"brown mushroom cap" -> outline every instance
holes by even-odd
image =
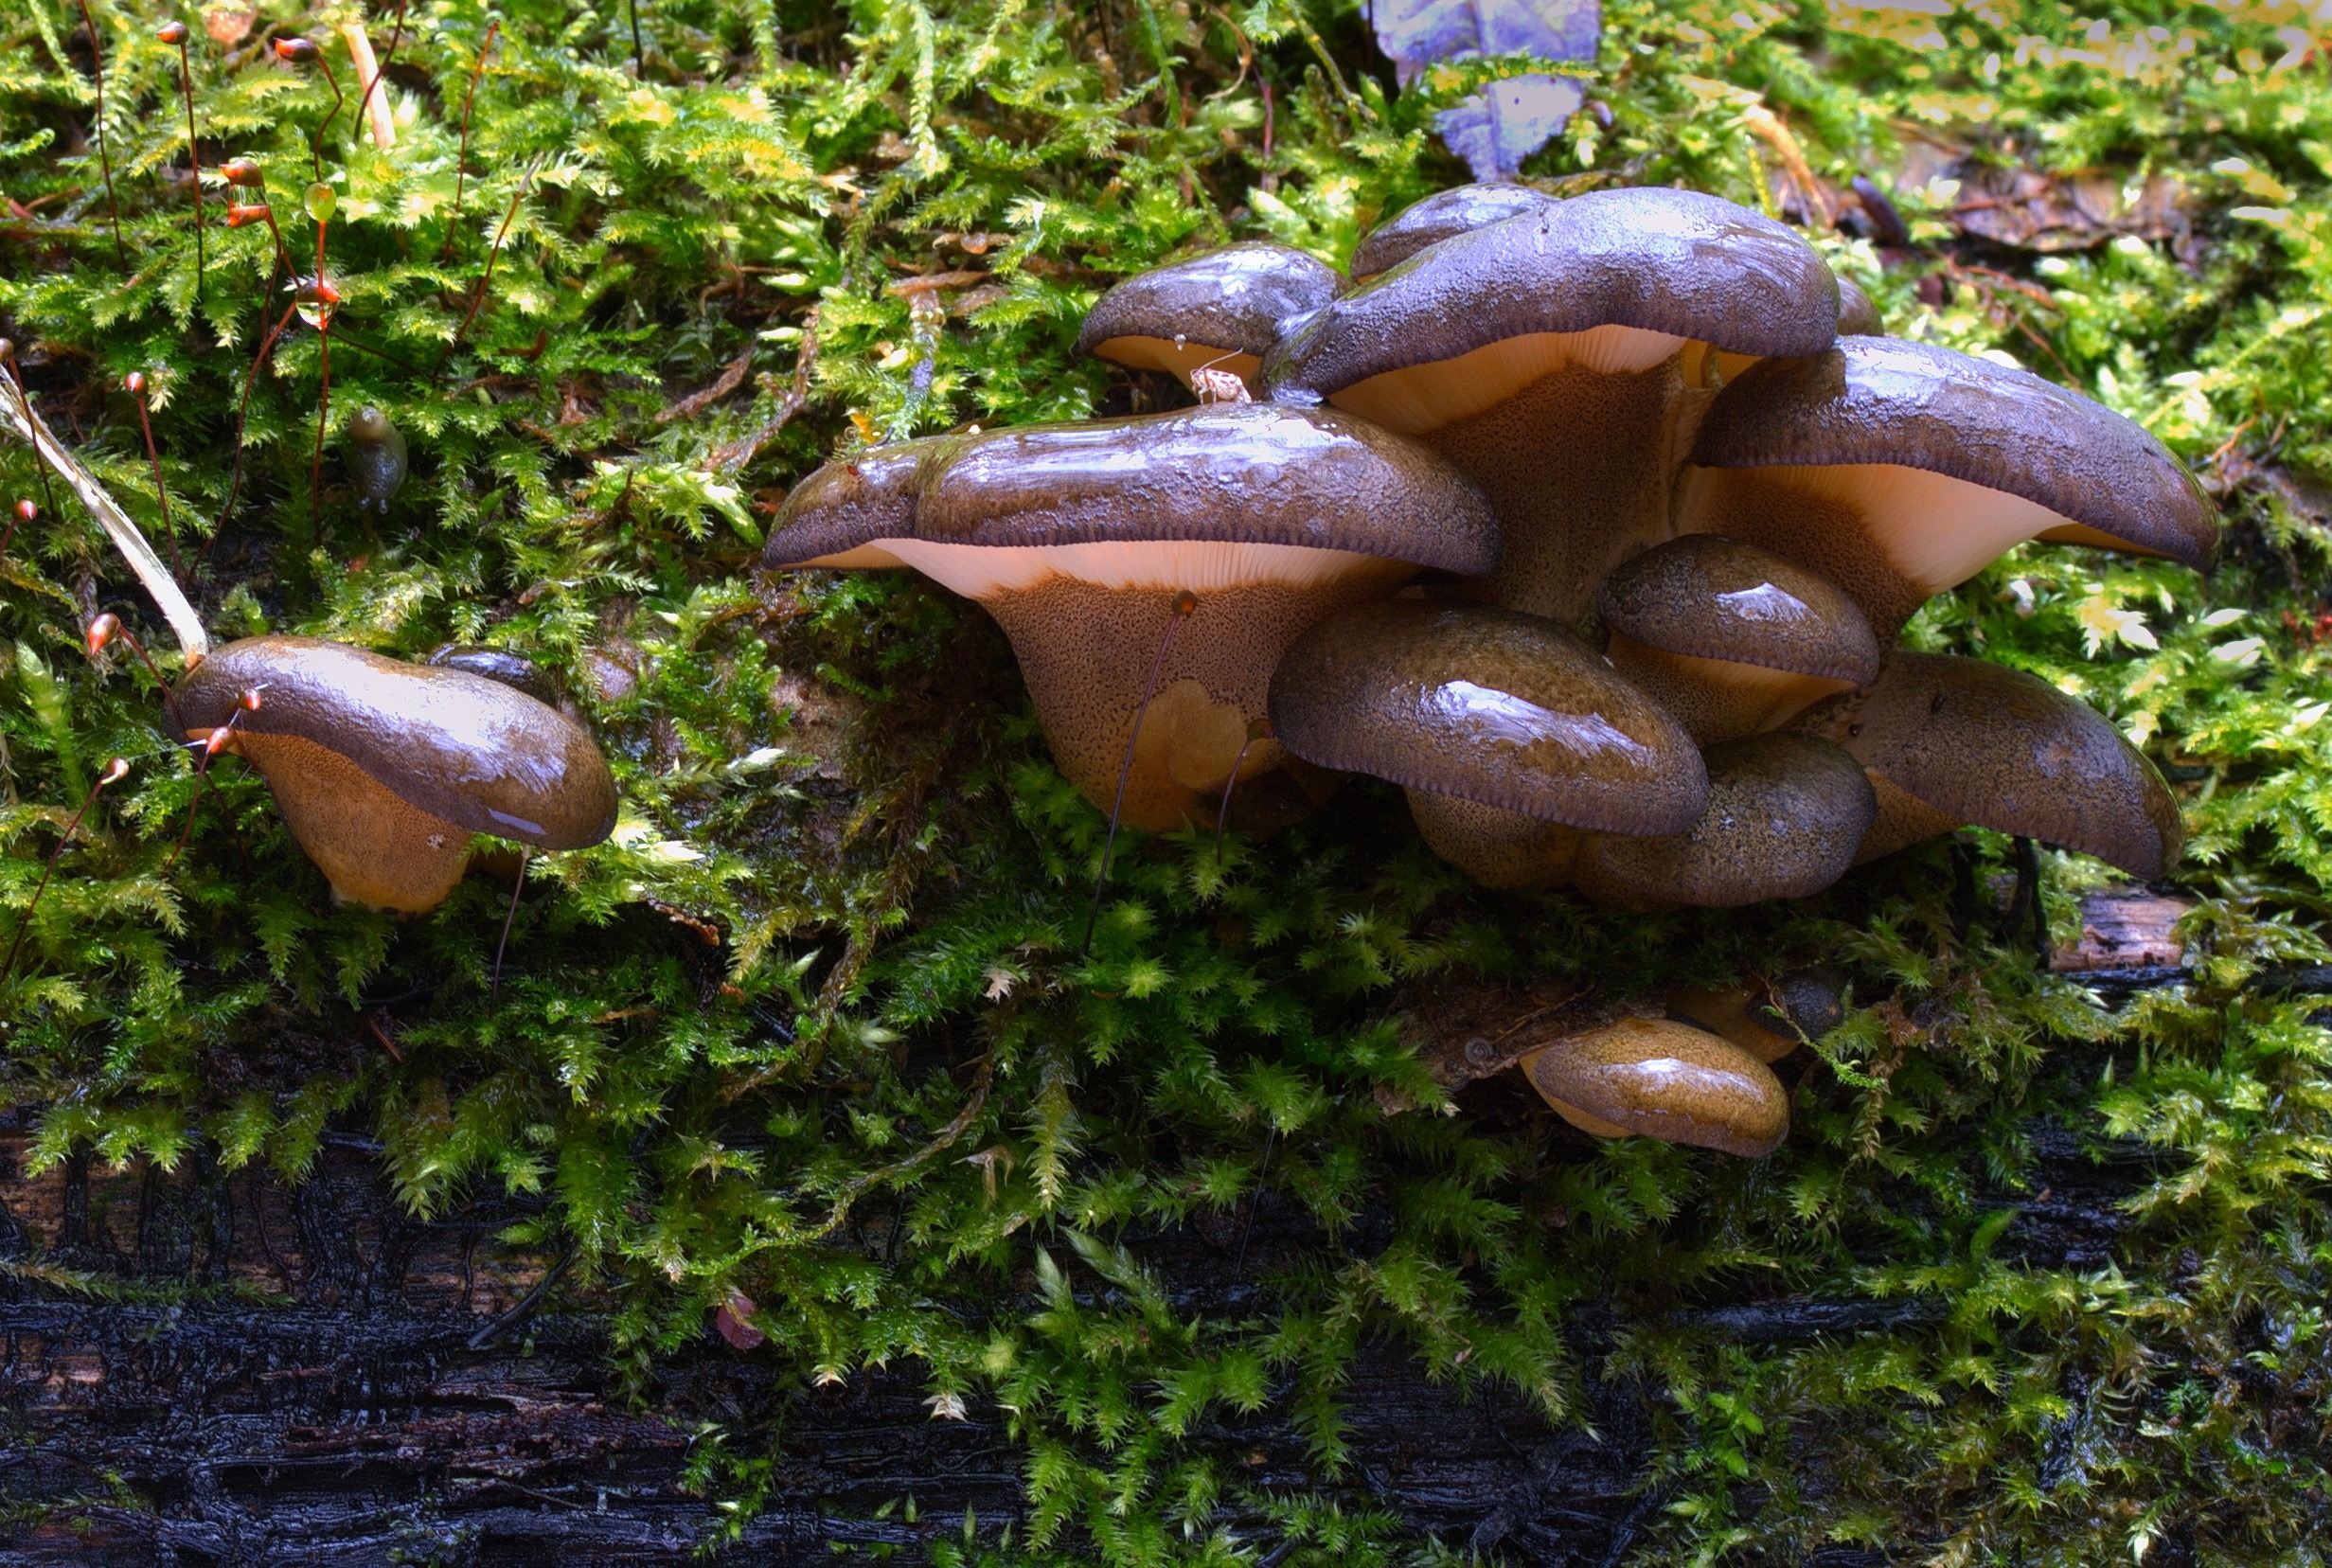
[[[1839,336],[1883,336],[1885,330],[1882,317],[1876,305],[1860,286],[1849,277],[1840,274],[1838,280],[1840,294],[1838,330]]]
[[[1289,648],[1271,682],[1271,715],[1285,746],[1308,761],[1560,824],[1623,833],[1676,832],[1690,828],[1705,804],[1707,782],[1699,754],[1677,722],[1617,676],[1584,645],[1543,618],[1486,607],[1397,599],[1360,606],[1322,621]]]
[[[1524,1060],[1522,1066],[1533,1085],[1566,1120],[1598,1136],[1646,1135],[1755,1159],[1771,1152],[1786,1138],[1789,1122],[1789,1096],[1769,1066],[1729,1041],[1693,1025],[1666,1020],[1635,1017],[1560,1041]]]
[[[1719,199],[1664,187],[1591,192],[1438,241],[1320,311],[1276,347],[1263,368],[1271,397],[1286,401],[1322,400],[1427,441],[1480,483],[1498,511],[1506,549],[1485,597],[1578,628],[1603,573],[1637,549],[1668,536],[1676,459],[1727,355],[1807,354],[1827,347],[1836,332],[1836,278],[1802,238],[1782,225]]]
[[[1580,845],[1572,873],[1583,893],[1602,902],[1637,907],[1736,907],[1768,900],[1807,897],[1831,885],[1850,868],[1878,811],[1875,794],[1859,763],[1837,746],[1808,736],[1769,733],[1711,747],[1703,756],[1709,781],[1708,803],[1700,820],[1686,832],[1650,837],[1593,834]]]
[[[2151,435],[2123,416],[2022,370],[1923,343],[1851,336],[1822,354],[1758,365],[1719,393],[1699,429],[1682,511],[1684,530],[1718,532],[1752,541],[1824,573],[1853,594],[1882,635],[1891,635],[1926,597],[1969,579],[2010,546],[2035,537],[2165,557],[2200,569],[2216,544],[2216,518],[2195,480]]]
[[[1487,182],[1456,187],[1427,196],[1369,232],[1355,249],[1350,268],[1355,280],[1382,273],[1431,244],[1509,218],[1556,205],[1559,199],[1527,186],[1507,182]]]
[[[606,838],[616,818],[616,793],[605,758],[585,730],[562,713],[507,685],[456,668],[411,665],[341,643],[308,637],[265,635],[221,647],[180,682],[175,705],[189,738],[204,738],[237,716],[243,693],[258,689],[262,704],[236,719],[234,746],[265,775],[298,840],[343,893],[386,908],[418,909],[433,906],[458,878],[470,833],[485,833],[552,850],[583,847]]]
[[[1774,728],[1823,697],[1868,684],[1878,674],[1881,651],[1860,610],[1847,595],[1821,576],[1759,547],[1717,535],[1689,535],[1653,547],[1612,570],[1596,591],[1596,608],[1614,635],[1607,653],[1620,672],[1670,708],[1703,745]]]
[[[1835,742],[1863,766],[1878,789],[1882,812],[1857,859],[1869,860],[1963,823],[2034,838],[2095,856],[2144,881],[2159,877],[2177,860],[2184,840],[2178,804],[2153,764],[2103,717],[2031,674],[1971,658],[1897,652],[1869,689],[1820,704],[1795,727]]]
[[[1252,382],[1262,358],[1277,340],[1282,323],[1326,306],[1344,284],[1342,276],[1307,253],[1275,243],[1240,243],[1140,274],[1111,288],[1085,317],[1076,350],[1133,367],[1167,370],[1188,383],[1193,371],[1210,365]]]
[[[1799,1047],[1801,1037],[1818,1039],[1844,1023],[1844,974],[1834,968],[1821,966],[1788,972],[1768,983],[1720,988],[1679,988],[1665,997],[1668,1011],[1720,1035],[1767,1062],[1776,1061]]]
[[[790,498],[763,557],[766,565],[911,566],[985,605],[1010,637],[1057,761],[1099,807],[1110,807],[1130,735],[1137,744],[1123,819],[1145,828],[1210,820],[1234,769],[1242,782],[1274,771],[1287,756],[1276,739],[1248,744],[1249,724],[1263,717],[1266,683],[1286,644],[1322,614],[1391,591],[1420,566],[1477,574],[1497,559],[1497,526],[1478,490],[1427,448],[1340,413],[1252,403],[1210,406],[1143,419],[1032,426],[949,439],[868,501],[850,486],[813,475]],[[1142,697],[1168,625],[1177,626],[1148,707]],[[1175,618],[1184,593],[1196,598],[1185,623]]]

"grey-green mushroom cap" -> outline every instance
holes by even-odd
[[[1484,572],[1498,559],[1497,526],[1479,491],[1443,459],[1414,441],[1336,412],[1243,402],[1140,418],[1030,426],[943,438],[916,453],[898,452],[874,472],[863,454],[857,478],[822,469],[790,495],[764,553],[764,565],[928,566],[917,545],[1021,548],[1231,543],[1294,546],[1368,556],[1469,575]]]
[[[1833,741],[1873,775],[1950,820],[2041,840],[2094,856],[2144,881],[2158,877],[2177,861],[2184,840],[2178,804],[2155,766],[2106,719],[2036,676],[1969,657],[1897,652],[1869,689],[1828,700],[1807,712],[1794,727]]]
[[[1076,350],[1142,367],[1166,369],[1184,376],[1216,359],[1235,374],[1247,375],[1279,337],[1282,323],[1317,310],[1333,299],[1345,281],[1341,275],[1307,253],[1278,244],[1243,242],[1135,276],[1111,288],[1085,317]]]
[[[1486,607],[1396,599],[1355,607],[1320,622],[1287,650],[1271,682],[1270,711],[1282,743],[1306,761],[1529,815],[1542,821],[1619,833],[1666,833],[1686,830],[1699,819],[1707,796],[1707,777],[1698,750],[1676,721],[1618,676],[1585,645],[1543,617]]]
[[[1433,243],[1519,215],[1540,211],[1558,204],[1559,199],[1524,185],[1507,182],[1486,182],[1449,188],[1425,197],[1369,232],[1354,251],[1350,268],[1355,278],[1364,278],[1387,270]]]
[[[1835,276],[1803,238],[1778,223],[1717,198],[1660,187],[1590,192],[1434,243],[1325,308],[1273,351],[1263,370],[1271,395],[1335,398],[1371,378],[1457,357],[1512,338],[1624,328],[1752,356],[1818,353],[1835,339],[1840,294]]]
[[[1838,746],[1813,737],[1776,732],[1709,747],[1704,757],[1709,781],[1707,804],[1700,820],[1683,833],[1652,837],[1598,837],[1581,849],[1575,876],[1589,896],[1622,904],[1736,907],[1768,900],[1807,897],[1835,883],[1850,867],[1878,811],[1874,790],[1858,762]]]
[[[1890,536],[1884,543],[1912,580],[1949,587],[2020,539],[2037,536],[2157,554],[2198,569],[2208,564],[2218,540],[2214,509],[2191,474],[2144,427],[2087,398],[2016,367],[1927,344],[1858,335],[1807,357],[1759,364],[1723,388],[1699,429],[1690,462],[1703,469],[1744,470],[1870,465],[1936,474],[2032,504],[2029,517],[2003,515],[1975,527],[1976,563],[1967,567],[1941,533],[1953,520],[1926,517],[1888,494],[1889,475],[1871,474],[1863,508]]]
[[[456,668],[413,665],[342,643],[310,637],[264,636],[232,642],[215,650],[182,680],[175,694],[177,711],[188,732],[208,732],[230,722],[245,690],[259,689],[261,706],[235,721],[239,734],[294,737],[339,755],[406,804],[463,829],[554,850],[598,844],[614,829],[616,793],[604,757],[583,727],[554,708],[505,684]]]
[[[1608,626],[1646,645],[1669,652],[1867,685],[1878,672],[1881,651],[1865,617],[1851,597],[1819,575],[1761,548],[1718,535],[1690,535],[1650,548],[1611,572],[1597,590],[1597,609]]]

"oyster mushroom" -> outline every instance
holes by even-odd
[[[1430,244],[1519,215],[1538,212],[1558,204],[1558,199],[1528,186],[1508,182],[1486,182],[1449,188],[1427,196],[1369,232],[1355,248],[1350,266],[1356,282],[1388,270]]]
[[[1682,725],[1571,635],[1542,617],[1483,606],[1397,599],[1354,608],[1321,622],[1289,649],[1271,683],[1271,716],[1282,744],[1306,761],[1339,771],[1366,773],[1404,786],[1420,830],[1435,853],[1489,886],[1535,885],[1564,877],[1583,829],[1624,834],[1682,833],[1699,821],[1709,792],[1701,758]]]
[[[1567,1122],[1600,1137],[1645,1135],[1755,1159],[1771,1152],[1785,1139],[1789,1123],[1788,1094],[1768,1065],[1739,1046],[1701,1028],[1670,1020],[1630,1017],[1605,1027],[1567,1038],[1523,1060],[1522,1069],[1535,1089]]]
[[[1883,320],[1877,307],[1864,291],[1849,277],[1839,275],[1840,302],[1838,330],[1840,336],[1884,336]]]
[[[614,828],[617,798],[606,760],[589,735],[572,719],[510,686],[463,670],[408,664],[344,644],[308,637],[264,635],[218,648],[179,684],[174,697],[187,739],[202,740],[235,721],[228,745],[264,776],[295,839],[345,900],[414,914],[440,903],[464,873],[472,835],[484,833],[545,849],[575,849],[601,842]],[[241,702],[254,689],[265,693],[256,709]]]
[[[1505,550],[1483,595],[1492,602],[1582,627],[1594,586],[1613,564],[1670,535],[1671,491],[1679,457],[1711,389],[1749,356],[1817,354],[1835,339],[1839,296],[1836,278],[1804,239],[1783,225],[1714,197],[1663,187],[1593,191],[1439,241],[1325,308],[1273,350],[1263,370],[1270,396],[1285,401],[1319,399],[1425,441],[1482,484],[1499,517]]]
[[[1478,490],[1423,446],[1338,413],[1243,402],[1139,419],[1034,426],[922,443],[914,454],[869,454],[813,475],[790,497],[763,557],[766,566],[912,567],[986,607],[1010,639],[1052,751],[1063,773],[1104,811],[1117,794],[1130,738],[1135,744],[1123,787],[1123,821],[1152,829],[1213,821],[1236,771],[1234,809],[1263,817],[1294,806],[1261,794],[1289,756],[1276,739],[1250,739],[1279,654],[1306,628],[1333,610],[1388,594],[1421,568],[1480,574],[1497,556],[1497,526]]]
[[[1767,900],[1807,897],[1831,885],[1850,868],[1878,811],[1873,787],[1855,759],[1834,744],[1805,735],[1770,734],[1721,743],[1703,754],[1709,781],[1707,804],[1700,819],[1683,832],[1651,836],[1595,833],[1581,840],[1570,874],[1582,892],[1598,902],[1631,907],[1736,907]]]
[[[2152,763],[2100,715],[2031,674],[1967,657],[1896,652],[1868,689],[1825,701],[1801,717],[1794,728],[1834,741],[1864,768],[1877,793],[1878,814],[1856,857],[1860,864],[1967,824],[2043,841],[2094,856],[2143,881],[2157,878],[2177,861],[2184,840],[2177,801]]]
[[[2095,545],[2206,566],[2217,540],[2213,509],[2193,478],[2149,433],[2116,412],[2022,370],[1925,344],[1863,336],[1843,338],[1825,353],[1757,365],[1721,391],[1699,428],[1680,508],[1682,532],[1716,532],[1754,543],[1827,576],[1858,599],[1879,636],[1890,639],[1923,600],[1971,577],[2011,546],[2030,539]]]
[[[1826,965],[1788,972],[1768,983],[1724,988],[1678,988],[1665,997],[1668,1012],[1720,1035],[1769,1063],[1796,1050],[1803,1039],[1819,1038],[1844,1023],[1844,975]]]
[[[1625,677],[1667,706],[1702,745],[1774,729],[1818,700],[1869,684],[1880,668],[1879,645],[1855,600],[1821,576],[1754,545],[1716,535],[1690,535],[1655,546],[1614,569],[1596,590],[1596,608],[1611,634],[1605,654]]]
[[[1135,276],[1111,288],[1085,317],[1076,349],[1128,366],[1168,371],[1191,385],[1194,373],[1208,368],[1233,375],[1252,387],[1260,360],[1280,335],[1281,324],[1326,306],[1345,283],[1342,276],[1308,254],[1276,243],[1234,244]]]

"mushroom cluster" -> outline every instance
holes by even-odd
[[[1491,886],[1569,885],[1609,906],[1731,906],[1816,893],[1857,864],[1968,823],[2069,846],[2151,879],[2176,860],[2182,838],[2176,805],[2155,768],[2107,722],[2041,680],[1977,661],[1895,649],[1915,608],[2032,539],[2207,563],[2216,523],[2192,476],[2142,427],[2073,392],[1995,361],[1883,336],[1872,307],[1788,226],[1711,196],[1667,188],[1611,189],[1562,199],[1513,185],[1464,187],[1422,201],[1361,241],[1351,280],[1281,245],[1237,244],[1126,280],[1095,305],[1078,344],[1107,361],[1179,376],[1201,405],[1166,415],[944,436],[867,450],[818,471],[787,499],[765,566],[912,567],[983,603],[1012,641],[1055,758],[1092,801],[1140,827],[1272,827],[1319,804],[1344,775],[1362,772],[1402,786],[1424,841],[1443,858]],[[1651,1079],[1710,1095],[1711,1052],[1756,1057],[1703,1027],[1682,1057],[1666,1030],[1629,1027],[1580,1048],[1574,1073],[1609,1081],[1620,1062],[1666,1061]],[[1644,1110],[1572,1116],[1596,1131],[1688,1125],[1692,1111]],[[1768,1126],[1687,1141],[1770,1148]],[[1559,1105],[1564,1072],[1541,1060],[1532,1078]]]

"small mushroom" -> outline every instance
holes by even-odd
[[[1281,651],[1314,620],[1346,605],[1389,594],[1421,567],[1475,575],[1496,559],[1497,527],[1478,490],[1419,444],[1335,412],[1234,402],[1141,419],[1032,426],[925,443],[895,459],[873,453],[820,472],[790,496],[764,555],[766,566],[912,567],[984,605],[1009,638],[1060,771],[1102,809],[1110,809],[1124,776],[1122,820],[1149,829],[1215,822],[1225,788],[1263,789],[1289,756],[1277,739],[1250,739]]]
[[[1878,674],[1881,656],[1878,641],[1855,601],[1825,578],[1755,546],[1717,535],[1689,535],[1651,548],[1613,570],[1597,589],[1596,608],[1611,633],[1606,655],[1623,675],[1668,707],[1702,745],[1777,728],[1816,701],[1866,685]]]
[[[358,510],[372,510],[385,514],[389,503],[407,476],[408,452],[404,438],[379,407],[368,404],[359,408],[348,423],[349,452],[347,464],[358,494]]]
[[[2153,764],[2099,714],[2029,673],[1966,657],[1896,652],[1867,690],[1825,701],[1800,718],[1795,728],[1832,740],[1863,766],[1876,791],[1878,813],[1856,858],[1864,863],[1966,824],[2047,842],[2094,856],[2143,881],[2157,878],[2177,861],[2184,840],[2178,804]]]
[[[605,758],[585,730],[559,711],[506,685],[463,670],[408,664],[344,644],[308,637],[263,635],[218,648],[181,682],[174,697],[187,740],[204,740],[235,719],[228,745],[263,775],[295,838],[343,899],[395,911],[420,913],[441,902],[464,872],[472,835],[485,833],[546,849],[577,849],[603,841],[615,823],[616,793]],[[253,690],[265,693],[256,708],[242,701]]]
[[[1490,886],[1521,886],[1560,880],[1580,829],[1625,834],[1681,833],[1699,820],[1708,793],[1701,757],[1680,724],[1579,641],[1542,617],[1483,606],[1396,599],[1357,607],[1321,621],[1288,650],[1271,682],[1271,716],[1282,743],[1304,760],[1338,771],[1365,773],[1405,786],[1417,824],[1433,852]]]
[[[1768,1063],[1778,1060],[1794,1051],[1805,1039],[1818,1039],[1845,1022],[1843,972],[1825,965],[1788,972],[1768,983],[1722,988],[1678,988],[1664,998],[1669,1013],[1719,1034]]]
[[[1326,306],[1344,284],[1342,276],[1308,254],[1276,243],[1235,244],[1133,276],[1110,289],[1085,317],[1076,348],[1130,367],[1168,371],[1189,384],[1202,368],[1226,372],[1253,387],[1260,362],[1280,335],[1281,324]]]
[[[1371,231],[1356,247],[1350,266],[1356,282],[1384,272],[1433,243],[1522,214],[1537,212],[1557,205],[1558,199],[1528,186],[1508,182],[1489,182],[1455,187],[1425,197]]]
[[[550,675],[533,661],[509,650],[490,646],[446,644],[434,650],[424,662],[430,666],[462,670],[506,685],[553,707],[560,705],[560,694]]]
[[[1571,875],[1585,895],[1606,904],[1650,909],[1677,906],[1736,907],[1768,900],[1807,897],[1831,885],[1850,868],[1878,811],[1873,788],[1856,760],[1836,745],[1804,735],[1768,734],[1714,745],[1703,756],[1709,782],[1707,805],[1700,820],[1684,832],[1653,836],[1592,833],[1578,845]]]
[[[1923,343],[1860,336],[1844,338],[1825,353],[1757,365],[1720,392],[1699,429],[1681,508],[1682,531],[1721,533],[1754,543],[1826,575],[1858,599],[1881,638],[1891,638],[1923,600],[1971,577],[2011,546],[2033,538],[2160,556],[2200,569],[2217,542],[2214,511],[2191,474],[2143,427],[2097,403],[2022,370]]]
[[[1766,1062],[1727,1040],[1688,1024],[1631,1016],[1605,1027],[1567,1038],[1523,1060],[1522,1069],[1535,1089],[1566,1121],[1599,1137],[1644,1135],[1754,1159],[1770,1153],[1785,1140],[1789,1123],[1789,1096]]]
[[[1838,276],[1840,298],[1838,331],[1840,336],[1883,336],[1885,330],[1882,317],[1876,305],[1858,284],[1842,274]]]
[[[1595,584],[1613,564],[1671,534],[1671,484],[1693,425],[1719,380],[1753,356],[1816,354],[1835,339],[1839,294],[1835,277],[1805,240],[1783,225],[1714,197],[1663,187],[1593,191],[1441,241],[1327,306],[1275,347],[1263,371],[1271,395],[1285,401],[1319,399],[1425,441],[1479,482],[1497,511],[1505,549],[1483,593],[1491,602],[1582,627]]]

